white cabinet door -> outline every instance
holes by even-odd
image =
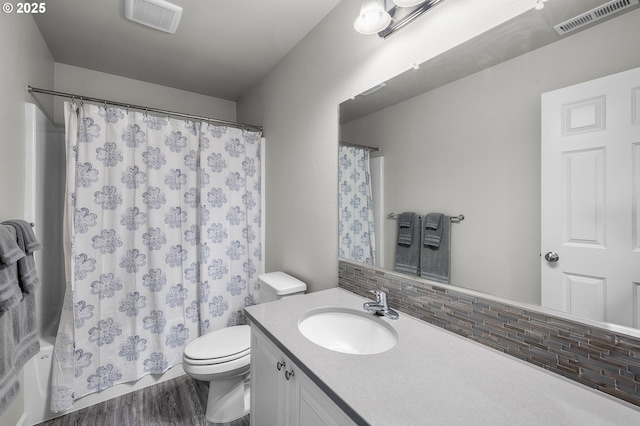
[[[640,201],[640,68],[638,68],[543,94],[542,102],[542,305],[551,308],[598,320],[636,327],[640,326]],[[544,255],[549,252],[556,252],[559,256],[558,261],[545,262]]]
[[[297,376],[295,398],[292,405],[294,422],[293,423],[300,426],[350,426],[355,424],[326,394],[305,375],[299,373]]]
[[[285,384],[284,373],[289,366],[290,362],[267,338],[252,328],[251,363],[251,375],[250,379],[251,385],[251,424],[255,426],[286,426],[290,424],[289,412],[290,408],[290,387]]]
[[[351,426],[355,424],[340,408],[305,375],[263,334],[252,326],[251,367],[251,424],[255,426],[323,426],[327,425],[340,426]]]

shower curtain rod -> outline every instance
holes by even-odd
[[[378,147],[374,147],[363,145],[352,143],[344,141],[339,141],[339,144],[345,146],[349,146],[364,149],[372,151],[380,151],[380,148]]]
[[[128,109],[134,109],[142,111],[146,113],[151,112],[163,115],[172,116],[207,122],[213,124],[218,124],[248,130],[258,131],[262,132],[263,128],[260,126],[235,122],[207,117],[148,107],[136,105],[96,98],[38,88],[33,87],[29,85],[26,90],[30,93],[38,93],[80,100],[102,104],[116,106]]]

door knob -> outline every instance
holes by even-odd
[[[556,262],[559,260],[559,256],[557,253],[553,252],[547,252],[545,255],[545,260],[547,260],[549,262]]]

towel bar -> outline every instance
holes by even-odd
[[[464,220],[465,218],[466,217],[462,214],[461,214],[457,216],[452,216],[449,218],[451,222],[456,223],[458,223]],[[398,216],[394,213],[392,212],[387,215],[387,219],[395,220]]]

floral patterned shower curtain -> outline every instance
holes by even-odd
[[[375,264],[375,241],[373,205],[369,159],[369,151],[361,148],[340,145],[339,153],[339,257],[371,264]]]
[[[243,307],[253,304],[258,292],[257,275],[262,267],[260,221],[260,133],[196,122],[157,117],[105,106],[65,103],[67,150],[67,293],[55,346],[51,407],[52,411],[67,411],[75,399],[123,382],[134,381],[147,374],[159,374],[181,362],[184,346],[198,336],[213,330],[244,323]]]

